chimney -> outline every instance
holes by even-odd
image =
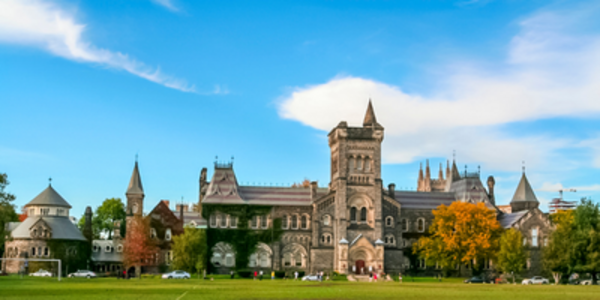
[[[85,222],[83,234],[86,239],[91,243],[93,239],[92,224],[92,210],[90,206],[88,206],[85,211],[84,218],[85,218]]]
[[[121,221],[119,220],[115,221],[114,220],[113,233],[113,240],[120,239],[121,239],[120,229],[121,225]]]
[[[170,208],[170,201],[168,200],[161,200],[161,202],[163,202],[166,206]]]
[[[183,204],[177,204],[176,207],[176,211],[180,212],[179,213],[179,217],[183,222],[184,212],[188,211],[187,210],[187,205]]]
[[[390,197],[395,199],[395,185],[394,183],[390,183],[388,186],[388,193]]]
[[[488,189],[489,199],[492,204],[495,205],[495,197],[494,192],[495,180],[493,176],[489,176],[487,180]]]
[[[315,200],[317,196],[318,181],[313,181],[311,182],[310,183],[310,195],[312,200]]]

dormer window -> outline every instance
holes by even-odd
[[[112,247],[108,245],[105,247],[105,252],[111,252],[112,248],[111,250]]]
[[[94,252],[98,252],[100,249],[100,247],[98,245],[94,244],[93,246],[93,250]]]
[[[151,228],[150,231],[150,237],[153,239],[155,239],[157,236],[156,230],[153,228]]]
[[[118,245],[116,249],[118,253],[119,251],[119,253],[123,252],[123,245]]]
[[[171,239],[171,230],[169,227],[167,230],[166,228],[165,239],[165,240],[170,241]]]

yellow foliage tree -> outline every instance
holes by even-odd
[[[413,245],[413,252],[426,260],[429,265],[437,263],[444,269],[454,268],[456,264],[460,266],[476,262],[475,268],[480,269],[481,263],[488,259],[494,260],[499,247],[499,239],[502,229],[496,218],[495,212],[486,207],[483,203],[474,204],[456,201],[449,206],[442,205],[433,211],[434,219],[429,229],[429,235],[419,239],[418,243]]]

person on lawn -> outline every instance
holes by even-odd
[[[271,278],[273,281],[275,277],[275,273],[273,270],[271,273]]]
[[[298,271],[294,272],[294,278],[295,276],[294,280],[296,281],[298,278],[298,272],[296,272]]]
[[[257,271],[254,272],[254,276],[253,280],[256,280],[257,276]]]
[[[259,281],[262,281],[263,277],[263,272],[264,271],[260,270],[259,275]]]

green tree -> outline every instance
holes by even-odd
[[[598,204],[593,202],[589,199],[583,198],[580,204],[575,210],[573,221],[572,248],[573,250],[571,258],[573,271],[579,273],[591,273],[593,284],[596,284],[596,276],[600,269],[600,208]]]
[[[107,236],[108,239],[112,239],[112,235],[114,228],[114,221],[121,221],[121,236],[125,236],[125,219],[126,217],[125,206],[120,198],[106,198],[103,202],[95,211],[92,220],[92,230],[94,239],[99,239],[103,234]],[[82,232],[85,225],[85,213],[79,220],[78,225],[79,228]]]
[[[511,228],[505,231],[500,238],[500,250],[497,257],[497,265],[501,271],[507,274],[512,274],[513,283],[515,283],[514,273],[520,273],[523,269],[524,265],[526,264],[527,254],[522,243],[522,234],[517,230]]]
[[[193,227],[186,227],[183,234],[173,237],[173,244],[172,248],[173,254],[173,258],[172,267],[175,269],[179,269],[187,271],[191,273],[195,272],[199,273],[206,268],[207,254],[206,231],[202,229],[197,229]]]
[[[543,250],[543,260],[544,268],[552,273],[556,285],[557,283],[558,285],[563,274],[569,274],[571,271],[571,261],[573,225],[574,211],[570,210],[562,210],[550,216],[555,227],[555,229],[550,236],[550,240],[548,244]]]
[[[3,257],[4,254],[5,240],[8,233],[5,230],[5,224],[12,222],[17,222],[19,219],[17,214],[15,210],[15,206],[11,202],[15,200],[15,196],[5,191],[5,189],[9,182],[7,178],[7,174],[3,173],[0,176],[0,257]]]

